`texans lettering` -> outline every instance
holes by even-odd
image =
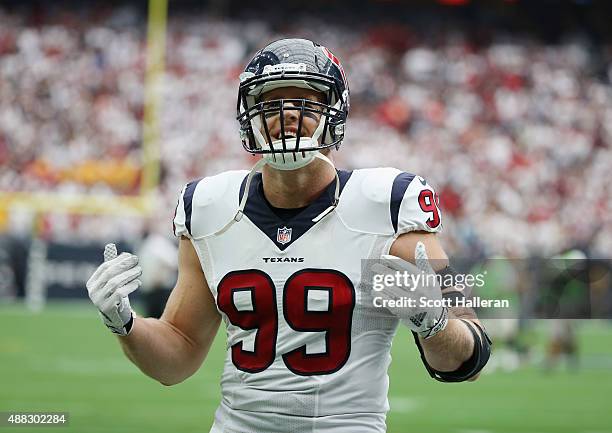
[[[265,263],[303,263],[304,261],[304,257],[281,257],[277,258],[273,257],[266,257],[262,258]]]

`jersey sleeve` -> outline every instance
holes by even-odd
[[[393,183],[391,197],[391,218],[393,227],[396,234],[401,234],[413,231],[440,232],[442,228],[442,219],[439,207],[439,199],[437,194],[433,188],[421,177],[405,172],[401,172],[395,179]]]
[[[185,236],[191,239],[191,221],[193,202],[193,197],[197,184],[200,180],[196,180],[185,185],[182,189],[178,198],[177,206],[175,212],[175,216],[173,222],[173,229],[174,235],[178,237]]]
[[[200,239],[211,235],[223,229],[235,217],[239,204],[239,188],[249,172],[245,170],[234,170],[194,180],[185,185],[179,194],[173,225],[174,234],[178,237],[185,236],[193,240]]]

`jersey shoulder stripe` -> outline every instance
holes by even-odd
[[[395,233],[398,229],[398,220],[401,203],[402,203],[405,193],[415,176],[413,173],[402,172],[397,175],[393,181],[391,192],[390,206],[391,220],[393,227]]]
[[[202,178],[189,182],[186,186],[183,196],[183,206],[185,214],[185,225],[188,233],[191,234],[191,220],[192,212],[193,196],[196,188],[198,184]]]

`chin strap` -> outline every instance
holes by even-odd
[[[250,189],[250,185],[253,177],[257,172],[261,168],[268,162],[263,157],[252,167],[248,175],[243,194],[236,214],[234,217],[233,221],[237,222],[241,220],[244,214],[244,209],[246,205],[247,200]]]
[[[336,169],[332,161],[326,156],[319,152],[314,156],[324,161],[332,167],[334,171],[336,183],[335,191],[334,195],[334,199],[331,205],[318,215],[311,220],[316,223],[330,213],[335,210],[339,202],[340,190],[340,180]]]
[[[267,159],[262,158],[253,166],[248,174],[243,194],[237,212],[232,221],[237,222],[241,220],[244,214],[244,210],[247,201],[251,183],[253,177],[264,165],[268,163]],[[315,157],[324,161],[334,169],[336,183],[333,203],[311,221],[317,222],[333,211],[337,206],[339,202],[340,188],[340,179],[333,163],[329,158],[319,152],[316,152]]]

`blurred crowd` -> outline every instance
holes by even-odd
[[[335,159],[339,167],[348,169],[389,165],[424,176],[439,192],[445,224],[444,243],[450,253],[469,256],[497,254],[518,257],[534,254],[552,255],[570,248],[585,248],[595,256],[610,257],[612,241],[612,85],[612,46],[593,46],[578,35],[570,35],[562,42],[551,46],[528,35],[493,34],[484,41],[476,41],[460,28],[431,38],[399,25],[374,25],[334,26],[315,17],[294,21],[282,32],[263,21],[174,15],[168,25],[166,67],[162,86],[160,122],[161,181],[157,192],[164,228],[169,228],[178,192],[188,180],[230,169],[249,168],[255,160],[242,149],[235,118],[238,76],[254,50],[277,37],[301,35],[321,42],[341,58],[349,80],[352,101],[346,139]],[[96,194],[139,194],[143,166],[142,133],[146,55],[146,25],[141,13],[123,7],[106,9],[86,18],[68,13],[34,19],[28,15],[0,11],[0,191],[23,191]],[[92,239],[106,236],[122,221],[122,217],[70,217],[56,214],[44,220],[47,236]],[[145,225],[128,221],[121,233],[127,238],[140,236]],[[11,230],[14,216],[5,216],[5,229]]]

